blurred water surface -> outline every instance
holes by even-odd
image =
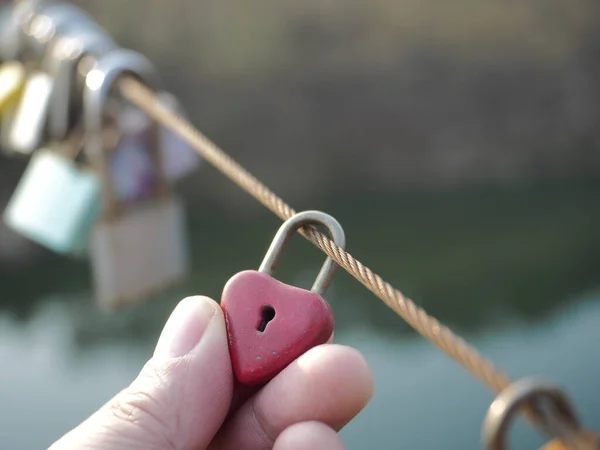
[[[73,348],[77,314],[63,302],[49,298],[26,326],[18,326],[4,316],[0,322],[0,358],[5,361],[0,389],[0,416],[2,423],[0,434],[4,448],[17,450],[43,448],[86,417],[132,380],[152,351],[152,344],[104,343],[82,353]],[[372,402],[342,433],[348,449],[364,449],[370,447],[385,449],[399,448],[426,449],[455,448],[476,449],[479,445],[479,428],[490,399],[490,395],[452,362],[426,343],[412,339],[391,339],[372,329],[356,327],[337,333],[337,342],[355,346],[366,354],[375,376],[375,393]],[[482,350],[514,375],[538,374],[564,385],[586,424],[597,429],[600,425],[600,398],[597,394],[597,381],[600,376],[600,362],[595,357],[600,339],[600,293],[592,301],[568,308],[561,317],[546,320],[532,327],[513,325],[480,334],[474,341]],[[536,435],[522,425],[511,439],[516,448],[535,448],[542,443]]]

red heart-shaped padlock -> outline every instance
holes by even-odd
[[[250,386],[261,385],[267,382],[302,354],[313,347],[327,342],[334,330],[334,319],[331,307],[321,296],[313,292],[285,284],[264,273],[248,270],[237,274],[229,280],[224,289],[221,301],[226,323],[231,361],[235,377],[240,384]]]

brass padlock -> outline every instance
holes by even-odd
[[[594,450],[600,449],[600,440],[597,434],[591,430],[582,429],[572,438],[576,440],[575,449]],[[554,439],[543,446],[540,450],[573,450],[573,446],[561,439]]]
[[[520,411],[526,412],[534,425],[555,439],[546,444],[542,449],[547,450],[567,449],[572,450],[598,450],[598,437],[581,427],[577,416],[569,401],[561,389],[550,383],[534,379],[523,379],[512,383],[497,395],[487,411],[482,428],[483,449],[488,450],[507,450],[507,433],[511,423]]]
[[[155,168],[154,188],[148,197],[129,202],[118,199],[113,186],[111,152],[105,148],[101,135],[106,102],[118,78],[123,75],[134,76],[152,88],[156,87],[158,78],[152,64],[142,55],[130,50],[118,49],[110,52],[99,60],[96,67],[87,75],[84,96],[84,110],[87,135],[85,152],[88,158],[97,169],[102,183],[103,214],[92,231],[90,244],[91,262],[96,292],[100,305],[108,309],[137,301],[148,295],[155,293],[184,278],[187,273],[188,263],[184,210],[181,202],[174,197],[164,177],[156,133],[149,149]],[[158,130],[156,122],[153,127],[155,134]]]
[[[21,93],[24,83],[26,75],[24,66],[18,61],[9,61],[0,65],[0,115],[1,115],[12,106],[16,103]]]

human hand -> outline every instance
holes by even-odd
[[[180,302],[164,327],[152,358],[146,363],[138,377],[126,388],[85,421],[51,446],[50,450],[82,449],[105,450],[129,450],[138,449],[161,450],[183,449],[198,450],[338,450],[344,448],[337,432],[365,406],[372,394],[372,375],[363,356],[352,348],[331,344],[322,345],[309,350],[258,391],[249,393],[235,388],[229,355],[223,313],[217,302],[205,297],[189,297]]]

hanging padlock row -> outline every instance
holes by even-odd
[[[157,92],[163,102],[171,106],[176,114],[183,115],[177,101],[171,94],[160,90],[157,71],[150,61],[140,53],[121,48],[84,12],[69,3],[23,1],[3,8],[0,26],[0,116],[1,120],[0,141],[3,152],[11,157],[28,159],[28,165],[3,214],[4,223],[18,233],[57,253],[90,259],[97,300],[103,306],[109,308],[138,300],[183,279],[187,272],[188,263],[184,207],[172,190],[176,182],[196,169],[200,161],[196,153],[174,134],[153,122],[143,113],[119,97],[114,86],[121,75],[134,76]]]

